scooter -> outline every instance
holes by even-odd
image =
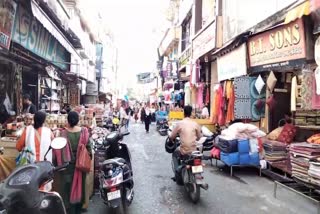
[[[184,187],[189,196],[194,203],[198,202],[200,198],[200,188],[205,189],[203,190],[208,190],[209,187],[207,183],[205,183],[203,175],[203,168],[204,164],[202,164],[203,157],[203,145],[209,146],[209,144],[213,144],[212,140],[212,136],[208,137],[204,137],[197,142],[197,150],[188,155],[181,155],[178,161],[179,165],[177,169],[175,168],[173,160],[173,154],[172,155],[172,169],[174,173],[174,181],[179,185],[184,185]],[[174,152],[175,149],[180,146],[180,140],[179,136],[170,144],[169,136],[166,142],[166,148],[167,152]],[[170,137],[172,130],[171,127],[167,132]]]
[[[103,146],[106,152],[106,160],[103,161],[99,175],[99,181],[100,185],[99,188],[101,197],[106,205],[111,208],[121,208],[125,211],[128,206],[132,203],[134,195],[133,186],[133,175],[131,163],[131,156],[128,148],[126,144],[122,141],[124,136],[129,135],[129,132],[123,133],[120,131],[116,131],[109,134],[104,141]]]
[[[19,167],[13,171],[11,175],[2,182],[0,184],[0,214],[22,214],[26,213],[31,214],[53,214],[57,213],[62,214],[66,214],[66,210],[61,196],[55,192],[50,192],[40,191],[39,187],[53,180],[54,172],[65,169],[68,163],[58,167],[54,167],[50,161],[41,161],[33,164],[29,164]],[[65,138],[55,138],[52,142],[45,156],[45,157],[51,149],[61,149],[65,146],[67,142]]]

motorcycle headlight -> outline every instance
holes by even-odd
[[[25,185],[29,184],[36,172],[36,168],[32,167],[33,168],[29,167],[19,171],[17,173],[13,174],[8,183],[10,187],[11,186],[16,186]]]

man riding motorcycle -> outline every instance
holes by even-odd
[[[185,106],[184,109],[184,116],[185,118],[176,125],[171,134],[170,139],[172,141],[179,135],[181,143],[180,145],[175,151],[173,155],[173,161],[175,170],[178,171],[179,161],[180,157],[182,156],[191,154],[192,152],[197,150],[197,148],[196,141],[200,139],[202,135],[201,132],[201,128],[197,123],[190,119],[192,112],[192,107],[190,106]]]

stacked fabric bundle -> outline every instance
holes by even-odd
[[[319,163],[316,159],[315,161],[310,161],[310,166],[308,172],[309,177],[310,175],[310,182],[313,184],[320,186],[320,161]]]
[[[265,160],[272,162],[279,161],[281,161],[287,159],[287,145],[283,143],[276,141],[268,140],[266,139],[263,144],[263,146],[265,153]]]
[[[308,172],[309,170],[310,165],[309,161],[313,159],[315,159],[320,156],[320,145],[305,143],[298,143],[294,144],[291,144],[290,147],[291,160],[292,168],[292,176],[306,182],[310,182],[310,177]]]

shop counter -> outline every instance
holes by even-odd
[[[4,147],[4,151],[3,155],[0,155],[0,181],[4,180],[16,167],[16,164],[15,160],[19,153],[16,148],[16,141],[11,140],[7,140],[4,138],[3,137],[0,141],[0,147]]]

